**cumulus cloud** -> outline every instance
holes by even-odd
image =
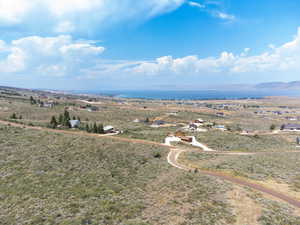
[[[120,76],[125,79],[135,77],[149,77],[159,80],[165,77],[181,78],[198,77],[198,79],[212,75],[221,77],[248,74],[257,74],[271,74],[275,73],[296,74],[300,72],[300,26],[297,33],[292,41],[286,43],[278,47],[274,46],[261,54],[255,55],[251,55],[251,49],[245,48],[240,54],[236,54],[229,52],[222,52],[219,56],[202,58],[196,55],[192,55],[179,58],[175,58],[171,56],[164,56],[153,60],[145,61],[110,60],[104,58],[102,54],[105,48],[92,41],[74,40],[70,35],[62,35],[55,37],[46,37],[32,36],[15,40],[8,43],[0,40],[0,72],[1,76],[8,75],[11,77],[14,75],[51,77],[58,76],[69,78],[92,79],[107,77],[118,79]]]
[[[62,21],[64,22],[60,22],[54,29],[55,32],[58,33],[72,33],[76,29],[75,25],[68,21]]]
[[[47,25],[47,29],[52,29],[53,31],[62,33],[71,32],[75,30],[84,31],[97,27],[99,29],[111,24],[120,23],[133,20],[143,21],[156,16],[176,9],[183,4],[186,0],[121,0],[123,1],[117,0],[0,0],[0,26],[4,27],[9,26],[26,25],[26,27],[34,27],[40,24]]]
[[[100,54],[101,55],[105,49],[103,47],[92,44],[88,41],[79,41],[73,40],[71,36],[62,35],[55,37],[46,37],[32,36],[14,40],[10,43],[0,42],[0,72],[5,73],[9,73],[33,75],[62,76],[76,75],[79,68],[84,68],[93,64]]]
[[[228,52],[222,52],[219,57],[200,58],[197,56],[188,56],[181,58],[174,58],[171,56],[167,56],[161,57],[152,62],[145,62],[133,68],[133,72],[141,74],[152,75],[168,74],[183,75],[193,74],[194,75],[201,75],[210,73],[231,74],[239,74],[253,72],[261,73],[278,71],[276,72],[293,71],[300,71],[300,63],[296,63],[300,61],[300,27],[294,40],[278,47],[274,47],[270,50],[259,55],[249,56],[250,48],[245,48],[243,52],[238,55]]]

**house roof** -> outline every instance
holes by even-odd
[[[165,121],[161,120],[157,120],[153,121],[153,124],[158,125],[162,125],[166,123]]]
[[[283,129],[300,129],[300,124],[286,124],[282,126],[285,128]]]
[[[69,122],[72,128],[73,127],[80,125],[80,121],[78,120],[70,120]]]
[[[114,127],[109,125],[107,126],[106,126],[102,129],[105,131],[111,130],[115,128]]]

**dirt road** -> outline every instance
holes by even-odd
[[[236,177],[226,174],[218,172],[205,170],[198,169],[198,171],[202,174],[219,178],[230,182],[236,184],[248,187],[253,189],[270,195],[286,202],[298,208],[300,208],[300,201],[291,197],[287,195],[276,191],[259,184],[253,183],[245,179],[240,178]],[[182,169],[187,171],[191,171],[195,170],[195,168],[191,168],[184,165],[182,165],[177,161],[181,153],[186,152],[183,150],[178,149],[174,149],[169,152],[168,158],[168,162],[172,165],[180,169]]]
[[[146,144],[164,147],[170,149],[167,159],[169,164],[175,167],[183,170],[190,171],[194,170],[194,168],[188,167],[179,163],[178,164],[178,159],[181,153],[185,152],[187,150],[177,148],[163,144],[151,141],[135,139],[113,136],[109,136],[76,131],[58,130],[41,127],[29,126],[11,122],[3,121],[0,120],[0,124],[29,129],[46,131],[54,133],[60,133],[76,135],[80,135],[94,137],[98,137],[116,140],[125,142]],[[253,183],[241,178],[239,178],[218,172],[203,170],[197,170],[205,175],[216,177],[236,184],[248,187],[261,192],[265,193],[282,200],[300,209],[300,201],[292,198],[285,194],[278,192],[274,190],[255,183]],[[233,153],[236,154],[241,154],[239,153]],[[258,154],[256,153],[250,153],[253,154]]]

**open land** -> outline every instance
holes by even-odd
[[[300,150],[297,146],[298,131],[281,131],[282,125],[290,123],[300,124],[300,99],[278,97],[258,99],[194,101],[175,101],[128,99],[117,99],[109,97],[91,96],[1,87],[0,92],[0,178],[0,224],[52,224],[124,224],[128,225],[177,224],[234,224],[238,225],[251,224],[300,224],[300,210],[296,203],[300,201]],[[187,137],[192,136],[216,152],[205,152],[200,148],[192,147],[187,143],[180,143],[170,147],[162,145],[166,137],[180,131]],[[59,124],[58,119],[66,110],[70,115],[70,119],[80,120],[80,125],[74,129]],[[119,131],[111,135],[93,132],[93,124],[113,127]],[[235,179],[276,191],[275,195],[231,181]],[[189,125],[200,118],[204,121],[201,125],[207,132],[190,129]],[[179,152],[171,163],[167,161],[170,151]],[[58,123],[54,128],[50,122],[54,115]],[[294,200],[295,204],[285,201],[284,197]],[[282,194],[283,198],[277,198],[276,194]],[[213,173],[222,175],[213,177]]]

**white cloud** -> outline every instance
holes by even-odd
[[[101,56],[105,48],[101,46],[97,46],[95,41],[77,41],[68,35],[62,35],[55,37],[46,37],[32,36],[15,40],[9,43],[0,40],[0,76],[9,75],[12,77],[15,75],[42,76],[63,76],[68,78],[95,79],[103,76],[118,79],[120,76],[124,78],[149,76],[159,80],[165,77],[173,77],[175,81],[183,78],[187,79],[191,77],[206,77],[211,75],[223,77],[227,75],[254,75],[258,77],[262,74],[267,74],[271,75],[275,73],[290,74],[298,74],[300,71],[300,26],[298,32],[292,41],[286,43],[278,47],[273,46],[273,48],[258,55],[250,55],[250,48],[245,48],[240,54],[236,54],[229,52],[222,52],[218,57],[211,57],[201,58],[195,55],[187,56],[180,58],[175,58],[171,56],[165,56],[149,61],[121,61],[105,59]]]
[[[71,36],[62,35],[55,37],[46,37],[32,36],[15,40],[10,43],[3,44],[5,42],[1,42],[4,46],[1,52],[2,58],[0,58],[0,72],[5,73],[19,73],[31,75],[63,76],[69,76],[76,75],[81,68],[84,68],[94,64],[98,57],[105,50],[104,47],[97,46],[88,41],[79,41],[73,40]]]
[[[103,29],[103,27],[118,23],[135,20],[140,22],[156,16],[176,9],[182,5],[186,0],[121,0],[123,1],[117,0],[0,0],[0,26],[27,25],[22,27],[28,27],[33,29],[37,26],[45,25],[51,30],[62,33],[72,32],[76,29],[81,32],[85,31],[89,31],[93,28]]]
[[[26,0],[0,0],[0,25],[3,24],[13,24],[20,23],[22,22],[22,18],[31,10],[35,1],[35,0],[30,1]]]
[[[195,7],[201,9],[206,12],[213,17],[223,20],[232,22],[237,19],[236,18],[234,15],[224,12],[222,5],[220,1],[218,2],[210,1],[206,1],[202,4],[198,2],[193,1],[189,1],[187,2],[191,7]]]
[[[54,29],[54,32],[59,33],[70,33],[74,31],[75,31],[76,27],[75,29],[75,25],[68,21],[62,21],[64,22],[60,22]]]
[[[287,43],[281,46],[272,48],[271,51],[265,52],[259,55],[249,56],[250,48],[245,48],[241,54],[237,55],[227,52],[221,53],[219,57],[200,58],[197,56],[189,56],[174,59],[172,56],[167,56],[161,57],[152,62],[145,62],[135,67],[132,71],[136,73],[151,75],[171,74],[178,75],[200,75],[212,73],[227,74],[240,74],[253,72],[260,73],[282,72],[286,71],[293,72],[297,71],[300,72],[300,26],[298,32],[293,41]]]
[[[190,6],[197,7],[202,9],[206,7],[206,6],[197,2],[191,1],[188,2],[188,3]]]
[[[236,19],[237,18],[233,15],[218,11],[217,11],[213,13],[214,16],[223,20],[227,20],[232,21]]]

